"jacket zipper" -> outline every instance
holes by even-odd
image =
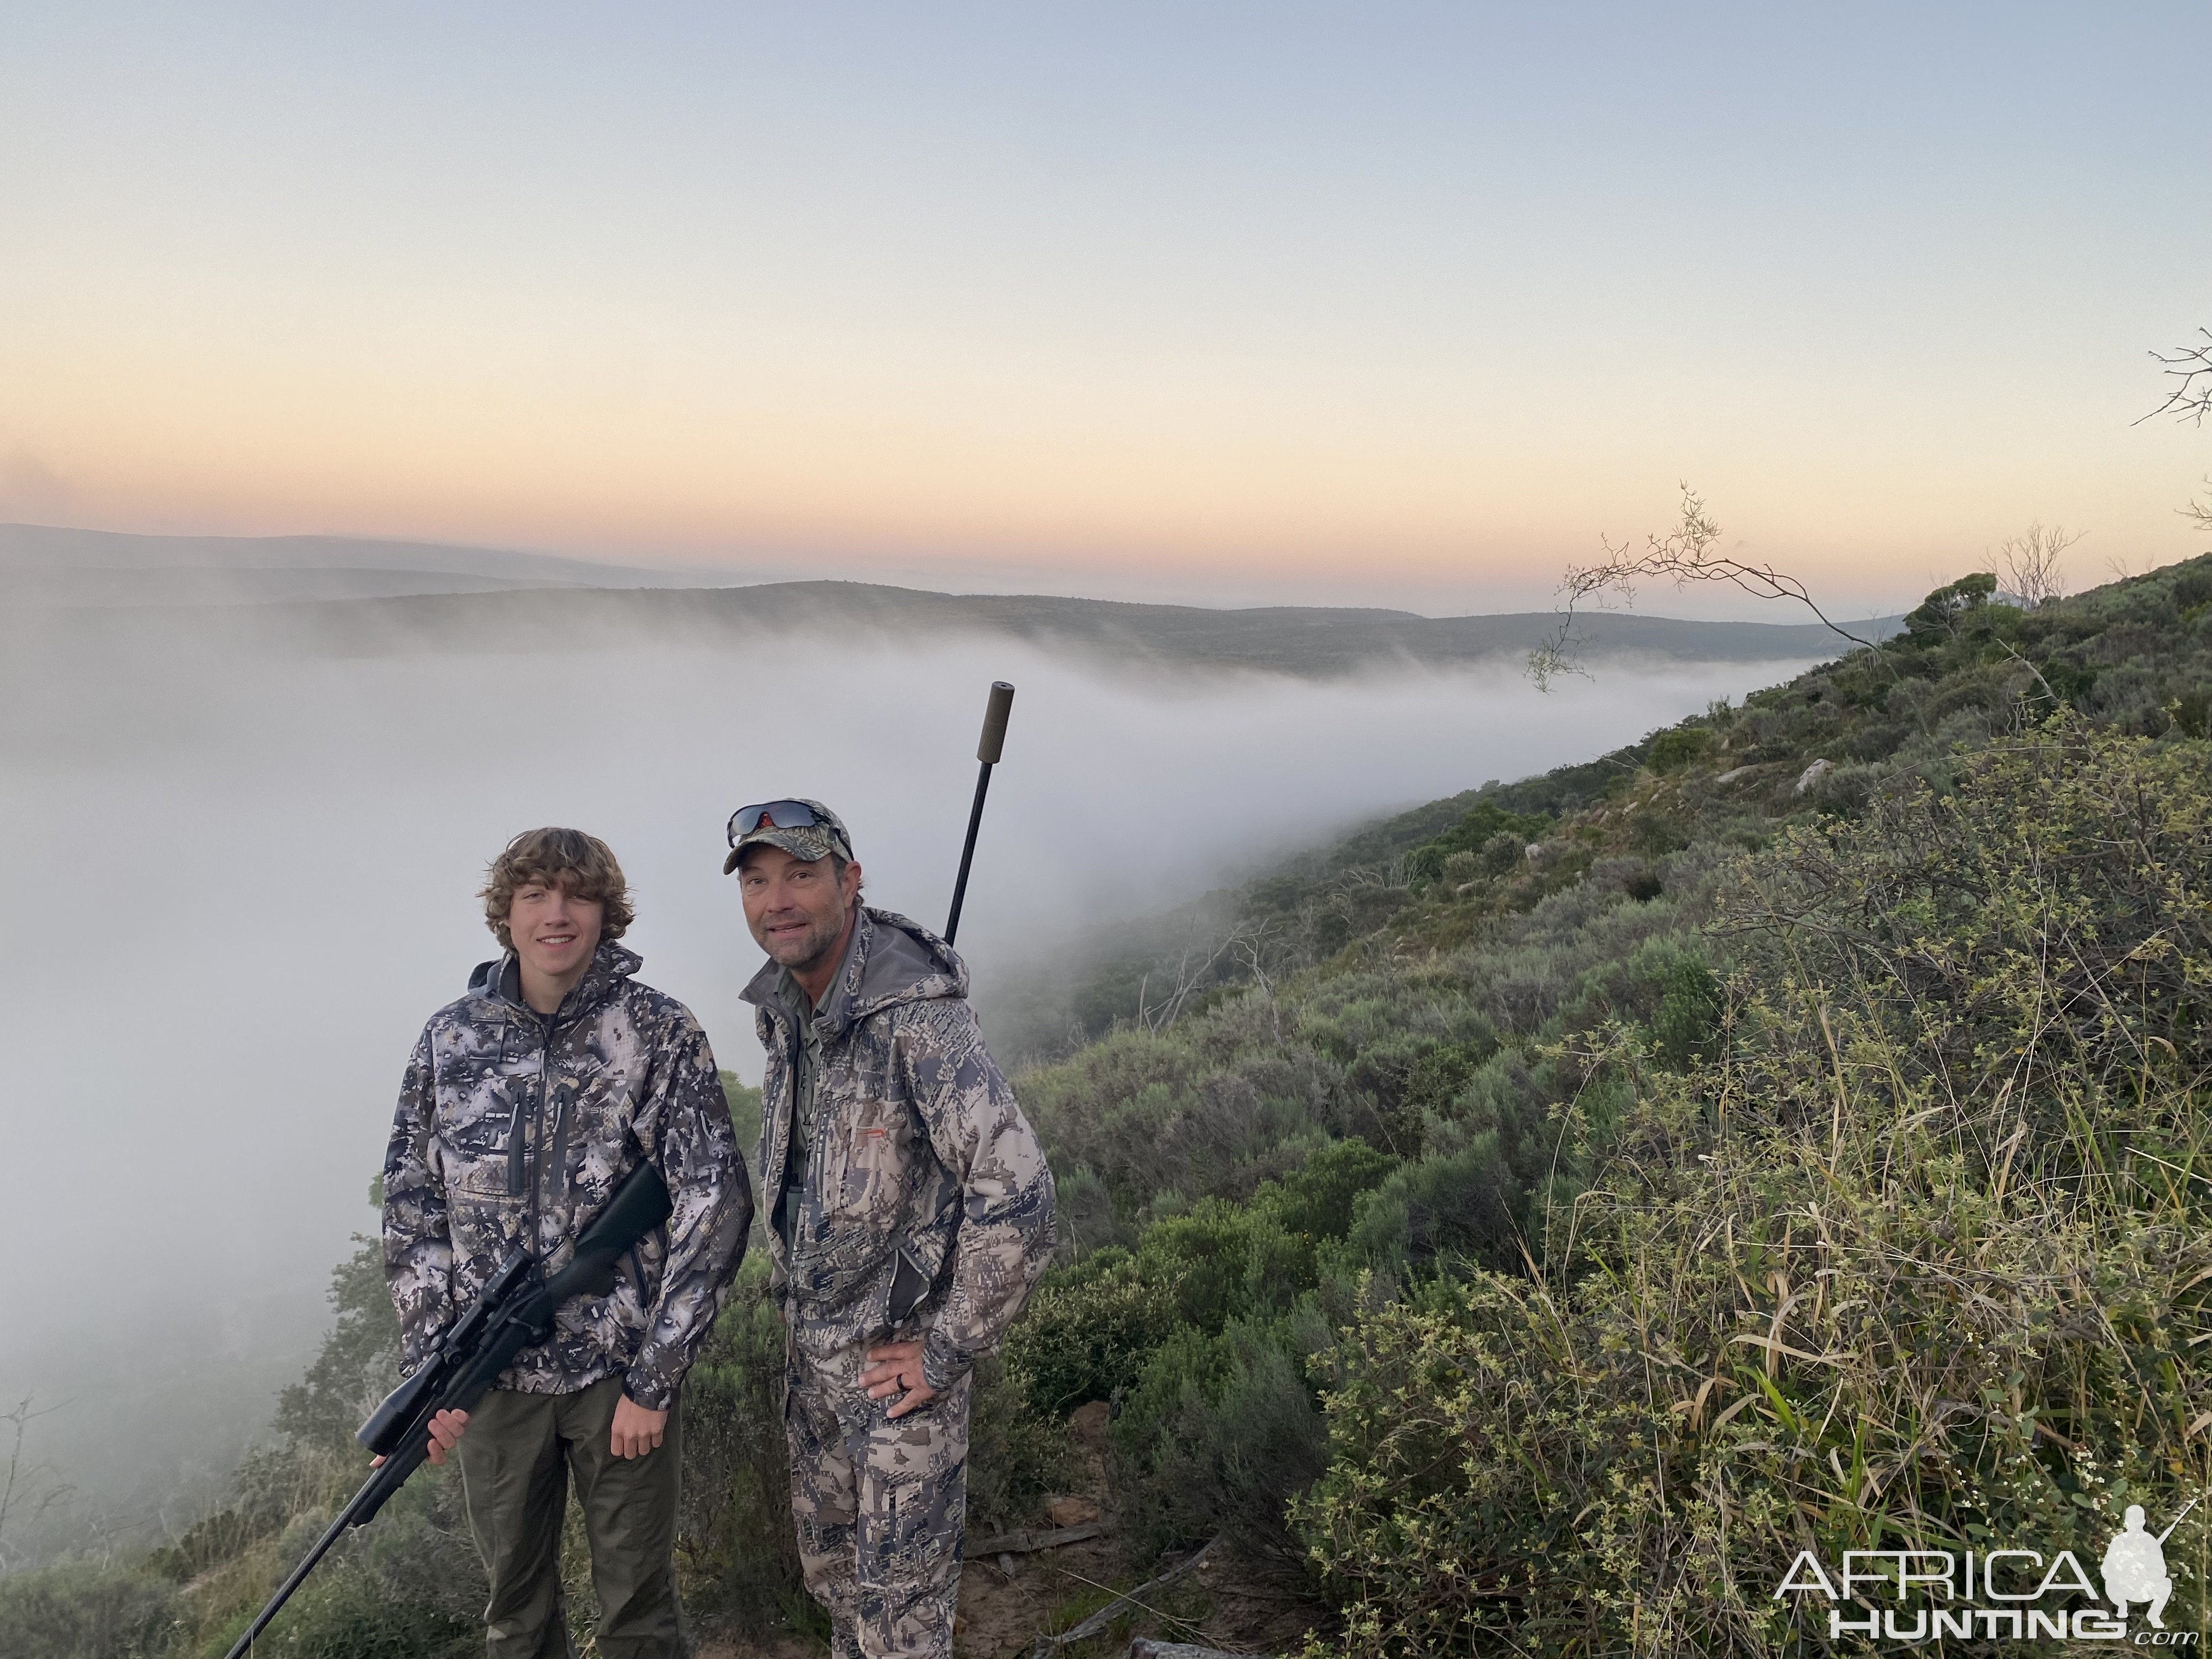
[[[540,1025],[541,1058],[535,1109],[532,1115],[531,1129],[534,1141],[543,1127],[550,1080],[551,1041],[557,1013],[544,1016]],[[543,1167],[542,1155],[528,1184],[529,1199],[526,1211],[525,1238],[526,1247],[534,1256],[539,1250],[539,1214]],[[532,1148],[542,1154],[542,1146]]]
[[[549,1147],[542,1162],[541,1180],[555,1188],[548,1195],[548,1201],[558,1203],[560,1188],[565,1187],[566,1151],[578,1091],[566,1079],[553,1093],[553,1119]]]
[[[787,1141],[786,1166],[787,1180],[791,1176],[791,1161],[797,1152],[798,1115],[799,1108],[799,1085],[804,1048],[804,1034],[793,1025],[787,1066],[790,1097],[788,1109],[784,1113]],[[809,1134],[807,1167],[792,1184],[790,1200],[793,1206],[790,1253],[795,1263],[807,1232],[805,1195],[808,1181],[813,1177],[813,1165],[819,1137]],[[817,1101],[820,1094],[820,1079],[817,1075],[816,1091]],[[810,1132],[816,1127],[810,1123]]]
[[[509,1197],[522,1197],[525,1192],[526,1156],[525,1140],[526,1103],[526,1091],[518,1087],[508,1090],[510,1103],[509,1140],[507,1153],[506,1192]]]

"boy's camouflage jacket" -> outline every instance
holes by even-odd
[[[969,974],[951,947],[915,921],[863,906],[845,961],[813,1018],[822,1046],[804,1191],[796,1193],[790,1252],[771,1227],[768,1237],[796,1343],[817,1359],[854,1342],[920,1327],[927,1383],[941,1392],[998,1343],[1048,1261],[1054,1244],[1054,1183],[1036,1138],[988,1052],[966,996]],[[786,995],[784,970],[769,963],[746,988],[766,1050],[761,1162],[764,1201],[773,1209],[785,1183],[801,1010]]]
[[[527,1241],[546,1273],[556,1272],[572,1255],[574,1240],[640,1159],[650,1159],[665,1177],[675,1206],[667,1223],[635,1248],[610,1296],[568,1303],[549,1343],[526,1352],[497,1385],[526,1393],[571,1393],[618,1372],[636,1404],[665,1410],[711,1328],[744,1251],[753,1207],[750,1187],[706,1035],[684,1005],[633,980],[641,958],[611,941],[601,943],[586,975],[550,1019],[522,1001],[514,957],[478,967],[465,996],[432,1018],[407,1065],[385,1164],[383,1242],[387,1279],[400,1320],[404,1367],[411,1371],[434,1339],[474,1297],[514,1243]]]

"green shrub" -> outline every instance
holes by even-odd
[[[331,1269],[328,1297],[335,1316],[333,1326],[304,1376],[280,1393],[275,1426],[289,1442],[351,1456],[357,1449],[353,1436],[375,1406],[398,1382],[399,1334],[397,1316],[386,1287],[381,1246],[379,1239],[356,1234],[354,1252]]]
[[[1395,1279],[1437,1267],[1455,1268],[1469,1263],[1509,1270],[1521,1261],[1523,1230],[1516,1211],[1522,1198],[1501,1152],[1497,1133],[1474,1133],[1452,1150],[1401,1164],[1383,1182],[1358,1199],[1348,1237],[1356,1262],[1388,1271]]]
[[[1320,1475],[1327,1462],[1327,1432],[1314,1391],[1304,1377],[1299,1333],[1313,1345],[1326,1340],[1326,1330],[1310,1316],[1301,1321],[1232,1321],[1218,1334],[1184,1329],[1154,1352],[1113,1426],[1114,1443],[1122,1465],[1133,1473],[1140,1547],[1152,1551],[1226,1535],[1250,1550],[1295,1560],[1301,1550],[1287,1522],[1287,1503]]]
[[[1066,1427],[1034,1407],[1030,1380],[1010,1370],[1002,1355],[979,1359],[975,1370],[969,1420],[969,1456],[967,1488],[969,1524],[980,1533],[1011,1530],[1032,1524],[1046,1493],[1065,1488],[1073,1468]]]
[[[1486,864],[1498,867],[1492,844],[1509,845],[1516,860],[1522,845],[1540,838],[1551,824],[1547,814],[1515,812],[1492,800],[1479,801],[1445,832],[1413,849],[1407,856],[1407,868],[1416,879],[1432,882],[1443,874],[1447,860],[1459,853],[1481,853]]]
[[[178,1593],[172,1583],[145,1571],[83,1562],[70,1562],[0,1577],[0,1659],[152,1659],[170,1651],[176,1627]]]
[[[1360,1194],[1380,1183],[1397,1161],[1359,1140],[1330,1142],[1310,1152],[1298,1168],[1255,1194],[1255,1203],[1269,1207],[1286,1232],[1312,1241],[1342,1237],[1351,1226],[1355,1202]]]
[[[254,1646],[255,1656],[271,1659],[466,1659],[483,1651],[482,1588],[467,1604],[455,1605],[447,1598],[397,1593],[392,1579],[371,1568],[348,1562],[320,1567]]]
[[[1703,726],[1680,726],[1663,731],[1652,738],[1647,749],[1647,763],[1653,771],[1664,775],[1680,772],[1703,754],[1712,741],[1713,732]]]
[[[1176,1330],[1179,1322],[1174,1281],[1146,1276],[1129,1251],[1114,1247],[1048,1272],[1008,1336],[1005,1348],[1009,1370],[1024,1380],[1032,1408],[1045,1415],[1059,1414],[1090,1400],[1109,1400],[1134,1384],[1148,1354]]]
[[[1664,1060],[1679,1069],[1711,1056],[1724,1008],[1724,998],[1719,981],[1699,954],[1684,951],[1670,957],[1657,977],[1661,995],[1649,1023],[1655,1049]]]
[[[145,1570],[183,1584],[228,1562],[281,1525],[281,1517],[264,1510],[259,1512],[228,1508],[206,1516],[189,1528],[175,1545],[155,1549],[146,1560]]]
[[[686,1583],[700,1611],[752,1624],[806,1619],[811,1604],[805,1591],[789,1504],[787,1445],[784,1424],[785,1331],[769,1288],[769,1263],[764,1252],[753,1252],[743,1265],[714,1328],[685,1382],[682,1502],[678,1547]]]
[[[1359,1195],[1384,1180],[1398,1161],[1356,1140],[1318,1146],[1279,1180],[1262,1183],[1246,1206],[1207,1198],[1143,1230],[1137,1249],[1108,1248],[1048,1271],[1006,1341],[1007,1367],[1022,1382],[1030,1409],[1048,1418],[1089,1400],[1115,1400],[1135,1387],[1152,1353],[1186,1332],[1210,1337],[1233,1318],[1282,1315],[1319,1281],[1317,1247],[1349,1230]]]

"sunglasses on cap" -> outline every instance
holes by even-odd
[[[733,848],[740,839],[761,828],[765,820],[770,827],[787,830],[819,826],[842,839],[842,835],[836,826],[819,817],[812,809],[801,801],[784,799],[742,806],[730,818],[727,829],[728,842]]]

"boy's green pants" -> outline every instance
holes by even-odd
[[[672,1564],[680,1461],[680,1403],[669,1413],[663,1444],[640,1459],[618,1459],[611,1451],[611,1428],[623,1381],[617,1376],[568,1395],[493,1390],[473,1408],[458,1449],[471,1527],[491,1585],[485,1615],[489,1659],[568,1659],[571,1650],[561,1587],[561,1541],[572,1478],[585,1522],[599,1610],[597,1650],[607,1659],[681,1659],[686,1650]]]

